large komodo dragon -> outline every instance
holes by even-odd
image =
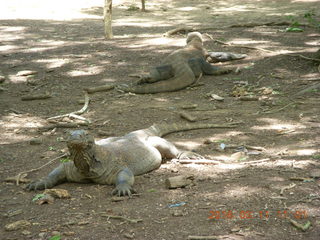
[[[227,128],[234,127],[236,124],[229,124],[219,125],[206,123],[200,124],[156,124],[146,129],[134,131],[122,137],[113,137],[95,141],[93,137],[83,130],[78,130],[71,132],[67,144],[72,161],[61,164],[56,168],[45,178],[30,183],[27,187],[28,190],[40,190],[53,187],[64,182],[70,182],[87,183],[91,182],[101,184],[115,184],[115,188],[112,192],[113,195],[131,195],[134,191],[132,187],[134,180],[134,176],[147,173],[160,167],[162,159],[183,158],[192,158],[197,159],[202,157],[192,152],[178,150],[173,144],[161,137],[173,132],[207,128]]]
[[[186,41],[187,45],[184,48],[174,51],[163,60],[159,66],[152,69],[148,76],[142,78],[135,84],[130,86],[124,85],[119,86],[119,89],[124,91],[142,94],[177,91],[185,88],[195,83],[201,74],[212,75],[219,75],[228,73],[233,70],[229,68],[219,68],[210,64],[207,60],[208,57],[214,62],[221,62],[245,58],[246,54],[236,54],[224,52],[207,52],[203,45],[203,40],[201,34],[198,32],[192,32],[187,35]]]

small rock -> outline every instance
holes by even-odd
[[[125,238],[132,239],[134,238],[134,233],[130,234],[129,233],[125,233],[124,236]]]
[[[52,234],[54,236],[60,236],[62,234],[58,231],[53,231]]]
[[[25,220],[21,220],[5,225],[5,230],[8,231],[14,231],[25,228],[31,225],[31,223],[29,221]]]
[[[68,232],[64,232],[63,235],[66,236],[74,236],[75,234],[75,232],[70,232],[72,231]]]
[[[55,198],[61,198],[59,199],[66,198],[71,198],[71,197],[70,193],[66,190],[62,189],[47,189],[43,192],[46,194],[48,194]]]
[[[320,178],[320,169],[314,169],[310,171],[310,176],[314,178]]]
[[[38,199],[33,202],[35,202],[39,205],[46,204],[52,204],[54,203],[54,199],[51,195],[47,194],[43,194],[43,196],[42,196]]]
[[[232,154],[230,158],[230,160],[235,161],[239,161],[243,158],[245,158],[246,154],[243,152],[237,152],[233,154]]]
[[[119,202],[125,200],[125,198],[123,197],[113,196],[111,199],[112,202]]]
[[[42,144],[43,141],[42,138],[32,138],[32,140],[31,138],[29,142],[30,144],[31,145],[38,145]]]
[[[219,96],[215,94],[211,94],[210,96],[213,100],[222,101],[224,100],[224,98]]]
[[[39,235],[39,237],[44,239],[47,235],[47,233],[43,232],[41,233],[39,233],[38,237]]]
[[[1,75],[0,76],[0,83],[3,83],[5,81],[5,77]]]
[[[24,235],[26,236],[31,235],[31,232],[26,230],[25,230],[21,232],[23,236]]]
[[[176,209],[172,211],[172,216],[177,217],[184,216],[184,215],[183,211],[179,209]]]

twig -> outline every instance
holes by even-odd
[[[272,196],[269,198],[273,199],[280,200],[287,200],[288,198],[280,196]]]
[[[176,161],[181,164],[215,164],[213,165],[217,164],[221,164],[221,162],[216,160],[209,160],[203,159],[197,160],[181,159]]]
[[[90,123],[90,121],[84,118],[78,116],[76,115],[80,115],[82,114],[86,111],[87,111],[90,98],[89,100],[89,97],[88,92],[85,91],[84,94],[85,92],[85,101],[84,106],[80,110],[66,114],[56,116],[48,118],[46,119],[48,120],[52,120],[61,118],[66,117],[67,117],[71,118],[76,116],[77,119],[81,118],[81,120],[83,120],[89,123]]]
[[[311,222],[309,221],[305,224],[303,225],[291,219],[289,219],[289,220],[293,226],[305,232],[306,231],[310,228],[311,224]]]
[[[57,160],[57,159],[61,159],[60,158],[68,156],[68,154],[66,153],[63,154],[53,159],[41,166],[40,167],[25,171],[21,172],[13,178],[17,179],[16,180],[16,185],[19,185],[20,179],[26,176],[25,174],[40,170],[41,169]]]
[[[280,193],[280,195],[283,195],[284,191],[295,187],[297,185],[293,183],[288,186],[284,186],[286,187],[281,188]]]
[[[292,102],[288,104],[283,107],[277,109],[264,112],[265,113],[269,114],[270,113],[275,113],[281,111],[286,108],[292,105],[296,104],[296,102]]]
[[[215,236],[188,236],[188,238],[186,239],[191,240],[218,240],[219,238]]]
[[[51,98],[52,96],[46,93],[46,94],[29,95],[22,96],[21,99],[23,101],[25,101],[38,100]]]
[[[85,88],[84,90],[89,93],[94,93],[96,92],[107,91],[112,89],[116,86],[111,84],[105,84],[107,85],[97,86],[98,87]]]
[[[274,53],[274,51],[269,50],[257,47],[246,46],[244,45],[240,45],[228,43],[212,38],[209,34],[204,34],[207,36],[212,40],[215,42],[219,43],[220,44],[228,46],[237,47],[251,49],[258,50],[266,52]]]
[[[131,219],[126,217],[113,215],[103,214],[100,215],[103,217],[107,217],[108,219],[110,218],[123,220],[127,221],[131,223],[136,223],[144,221],[141,219]]]
[[[242,162],[239,164],[253,164],[260,163],[272,160],[274,159],[267,158],[265,159],[264,159],[253,161]]]

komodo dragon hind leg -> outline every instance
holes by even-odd
[[[197,77],[202,73],[209,75],[220,75],[229,73],[233,70],[231,68],[227,68],[217,67],[208,63],[205,59],[201,58],[191,58],[188,62],[189,67],[191,68],[196,77]]]
[[[133,193],[137,192],[132,188],[132,186],[134,182],[134,175],[130,169],[129,168],[125,168],[119,172],[116,179],[116,186],[114,190],[113,190],[111,194],[113,195],[124,196],[128,195],[130,198],[132,194]]]
[[[208,52],[209,58],[209,62],[214,62],[212,63],[219,62],[224,62],[233,60],[237,60],[242,59],[248,56],[245,54],[238,54],[227,52]]]
[[[152,69],[149,74],[148,76],[142,77],[139,81],[138,79],[137,84],[152,83],[163,80],[166,80],[172,78],[174,75],[174,71],[172,65],[163,65]]]

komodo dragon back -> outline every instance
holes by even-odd
[[[238,123],[221,124],[203,123],[180,123],[168,124],[164,123],[166,124],[155,124],[148,128],[147,130],[152,134],[157,136],[162,137],[171,133],[177,132],[184,131],[199,129],[221,128],[231,128],[235,127]]]

